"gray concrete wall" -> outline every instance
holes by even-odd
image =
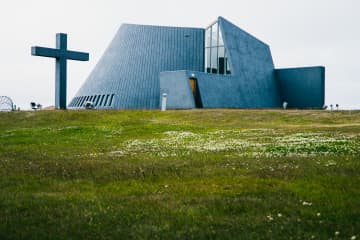
[[[242,85],[237,77],[233,77],[213,74],[201,73],[196,73],[197,77],[200,94],[202,102],[204,108],[244,108],[247,106],[246,97],[239,93],[242,93]]]
[[[220,28],[224,39],[224,43],[229,55],[232,72],[232,77],[230,78],[234,87],[238,89],[238,96],[231,98],[241,100],[236,103],[229,103],[229,106],[236,106],[240,108],[270,108],[279,107],[281,104],[279,96],[279,91],[275,80],[274,71],[274,66],[271,53],[269,46],[243,30],[221,17],[219,19]],[[223,84],[228,85],[227,81],[222,83],[218,82],[213,84]]]
[[[276,69],[275,74],[280,90],[281,97],[282,101],[288,102],[288,108],[323,108],[325,101],[325,68],[320,66],[320,67],[289,68],[287,69]]]
[[[188,71],[175,71],[173,72],[161,72],[160,79],[161,94],[165,92],[168,94],[168,102],[167,107],[170,109],[178,109],[195,108],[195,104],[190,85],[189,80],[193,75],[196,78],[202,104],[204,108],[245,108],[264,107],[261,105],[252,105],[253,103],[247,102],[248,97],[238,93],[245,92],[241,89],[244,87],[242,82],[236,77],[214,74],[210,74],[202,72]]]
[[[163,93],[167,93],[167,109],[190,109],[195,108],[195,103],[190,84],[189,80],[191,75],[188,71],[176,71],[172,72],[160,72],[160,99]]]
[[[98,104],[97,108],[102,109],[106,108],[121,109],[155,109],[159,108],[160,76],[160,72],[165,71],[184,70],[203,71],[204,63],[204,29],[193,28],[170,27],[137,25],[129,24],[123,24],[100,60],[90,75],[75,96],[74,100],[70,103],[70,108],[77,108],[79,101],[85,96],[103,96],[114,95],[112,104]]]

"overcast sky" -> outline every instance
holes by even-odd
[[[133,23],[153,25],[205,27],[215,20],[218,16],[222,16],[270,45],[276,68],[299,66],[317,66],[322,65],[326,67],[326,105],[339,103],[342,108],[360,109],[360,60],[360,0],[208,0],[204,1],[184,0],[100,0],[1,0],[0,11],[0,96],[5,95],[11,97],[16,105],[28,110],[30,101],[38,102],[46,106],[54,105],[54,90],[55,60],[30,56],[30,47],[34,45],[48,47],[55,47],[55,33],[60,32],[68,33],[68,46],[69,50],[86,51],[90,53],[90,62],[68,61],[68,103],[83,83],[103,53],[122,23]]]

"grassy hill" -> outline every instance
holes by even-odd
[[[186,111],[50,111],[0,113],[0,239],[341,239],[360,238],[360,111],[291,111],[269,110],[193,110]]]

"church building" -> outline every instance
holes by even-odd
[[[86,102],[92,102],[96,109],[160,109],[162,93],[167,93],[167,109],[216,108],[281,108],[286,101],[288,108],[306,109],[311,108],[322,108],[324,104],[325,92],[325,68],[321,66],[283,69],[275,69],[270,49],[268,45],[221,17],[205,29],[199,28],[172,27],[123,24],[100,60],[68,106],[69,109],[81,109]]]

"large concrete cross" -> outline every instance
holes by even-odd
[[[67,81],[67,60],[89,61],[89,53],[70,51],[67,50],[67,35],[63,33],[56,33],[56,49],[35,46],[31,48],[31,54],[34,56],[38,56],[56,58],[56,66],[55,89],[55,109],[66,109],[66,101],[67,95],[66,97]]]

